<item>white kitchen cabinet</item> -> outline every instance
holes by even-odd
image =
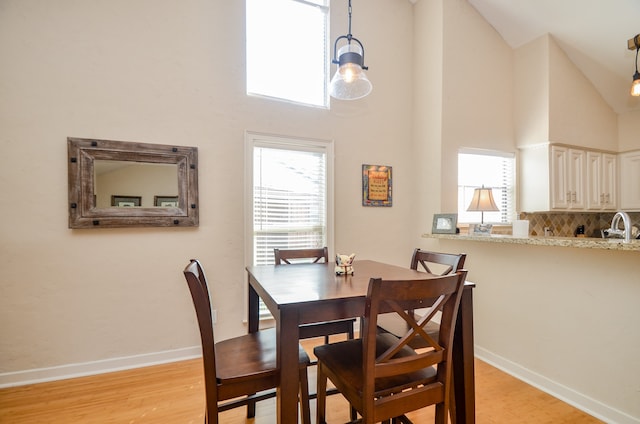
[[[551,189],[551,209],[558,209],[563,210],[572,209],[585,209],[585,187],[586,151],[560,146],[551,145],[550,149],[551,159],[551,173],[550,177]]]
[[[587,162],[587,150],[560,145],[541,144],[536,146],[530,146],[520,149],[520,210],[528,212],[545,211],[565,211],[586,210],[587,180],[586,174]]]
[[[587,176],[586,195],[587,209],[591,210],[614,211],[617,209],[617,154],[592,151],[586,151],[587,171]]]
[[[626,152],[619,155],[620,165],[620,209],[627,211],[640,211],[640,151]]]

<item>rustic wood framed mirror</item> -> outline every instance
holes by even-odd
[[[174,146],[133,142],[77,138],[68,137],[67,142],[68,151],[69,217],[69,228],[163,227],[180,227],[199,226],[198,182],[198,155],[196,147]]]

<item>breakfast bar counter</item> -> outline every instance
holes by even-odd
[[[452,234],[423,234],[422,238],[428,238],[495,243],[500,243],[526,245],[551,246],[577,248],[626,251],[636,251],[640,252],[640,240],[633,240],[629,242],[625,242],[621,239],[607,239],[591,238],[569,237],[538,237],[534,236],[528,237],[515,237],[511,235],[484,235]]]

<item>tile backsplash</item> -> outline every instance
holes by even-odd
[[[519,214],[519,219],[529,220],[529,234],[532,236],[544,236],[544,228],[549,227],[555,236],[570,237],[574,236],[577,226],[584,225],[585,230],[584,232],[587,237],[600,237],[600,230],[609,228],[615,212],[590,213],[582,212],[554,212],[532,213],[523,212]],[[640,212],[629,212],[632,224],[640,228]]]

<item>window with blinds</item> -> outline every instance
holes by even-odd
[[[274,264],[273,248],[287,249],[312,248],[324,247],[326,243],[326,158],[325,152],[296,150],[256,145],[254,149],[253,208],[253,219],[254,265]]]
[[[290,249],[330,247],[333,240],[331,229],[333,218],[332,214],[333,144],[322,140],[297,139],[251,133],[246,134],[246,165],[249,197],[247,201],[250,215],[247,219],[247,235],[251,235],[247,248],[247,262],[256,265],[274,264],[273,248]],[[268,316],[268,311],[261,304],[261,315]]]
[[[495,202],[500,210],[496,212],[484,212],[484,223],[511,223],[515,217],[515,155],[511,153],[469,149],[459,150],[458,157],[458,223],[479,223],[481,219],[481,212],[470,212],[466,210],[470,203],[475,189],[481,187],[492,188]]]

